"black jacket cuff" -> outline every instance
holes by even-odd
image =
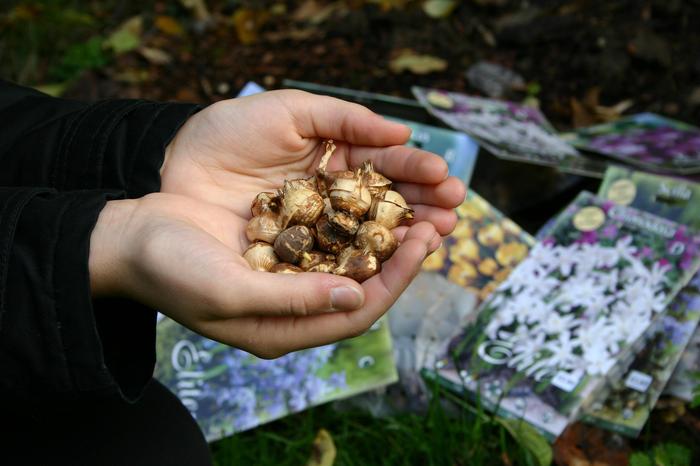
[[[61,157],[65,162],[58,165],[55,174],[55,187],[60,190],[87,189],[124,189],[128,198],[137,198],[160,189],[160,169],[162,165],[166,146],[189,117],[201,108],[197,105],[181,103],[155,103],[138,100],[116,100],[100,102],[85,109],[76,118]]]
[[[90,191],[58,193],[47,189],[16,189],[0,188],[0,328],[0,365],[3,369],[0,390],[35,398],[57,397],[70,398],[116,392],[128,399],[136,399],[151,377],[155,360],[155,311],[144,309],[133,303],[122,302],[120,309],[111,309],[108,304],[92,300],[88,264],[91,234],[100,212],[108,200],[123,197],[123,193],[106,193]],[[132,358],[113,369],[109,365],[117,347],[130,346],[126,354]],[[107,312],[111,319],[123,319],[121,325],[110,327],[101,316]],[[126,330],[126,321],[137,330]],[[132,314],[138,321],[131,320]]]

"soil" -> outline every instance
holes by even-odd
[[[213,18],[206,22],[196,21],[183,9],[162,1],[143,14],[148,20],[145,36],[148,46],[166,50],[173,60],[169,65],[150,64],[136,53],[121,55],[111,67],[87,73],[66,95],[79,98],[134,97],[161,100],[212,102],[234,96],[250,79],[269,89],[282,88],[285,78],[410,98],[413,84],[480,95],[479,90],[471,86],[465,72],[471,65],[482,60],[497,63],[522,75],[542,109],[558,130],[567,130],[576,124],[596,122],[595,105],[610,106],[629,99],[632,105],[625,113],[650,111],[698,124],[700,115],[700,2],[632,0],[615,2],[538,0],[529,2],[501,0],[462,1],[449,17],[430,19],[417,2],[395,1],[373,2],[400,7],[387,8],[361,1],[329,2],[256,2],[236,19],[238,9],[225,2],[207,2]],[[563,175],[555,170],[499,160],[481,155],[473,180],[473,187],[532,232],[582,189],[596,190],[597,181]],[[393,73],[388,63],[403,49],[447,60],[446,70],[422,75],[409,72]],[[184,34],[168,34],[153,26],[155,17],[169,14],[183,24]],[[526,96],[522,91],[514,91],[503,97],[518,101]]]

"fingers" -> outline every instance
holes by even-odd
[[[428,244],[428,254],[432,253],[440,247],[443,241],[443,237],[436,231],[434,235]],[[391,231],[400,243],[404,241],[405,236],[409,229],[410,228],[406,226],[402,226],[396,228]]]
[[[448,177],[446,180],[436,185],[432,185],[409,183],[396,183],[392,189],[400,192],[409,204],[423,204],[448,208],[454,208],[460,205],[464,201],[466,194],[466,187],[457,177]]]
[[[456,226],[457,216],[453,209],[444,209],[439,207],[417,204],[410,207],[414,210],[414,219],[406,222],[409,225],[413,225],[420,222],[430,222],[435,228],[440,235],[445,236],[452,232]]]
[[[339,311],[350,311],[358,309],[363,305],[365,297],[363,288],[355,281],[347,278],[330,274],[318,273],[283,274],[249,271],[242,271],[237,278],[237,285],[231,288],[226,301],[231,309],[236,309],[236,316],[302,316]]]
[[[423,150],[402,146],[396,146],[380,148],[352,146],[346,156],[347,163],[351,167],[360,167],[365,160],[371,160],[376,170],[395,182],[403,182],[427,184],[439,184],[448,178],[448,166],[444,159],[437,155]]]
[[[294,100],[289,110],[293,113],[298,133],[304,138],[319,138],[340,140],[353,144],[372,146],[385,146],[403,144],[410,138],[411,130],[407,126],[387,120],[363,106],[327,96],[316,95],[300,91],[292,93],[286,91]]]
[[[391,307],[418,272],[424,259],[429,252],[429,246],[435,237],[435,229],[428,223],[420,223],[412,227],[405,233],[403,242],[392,257],[384,263],[382,271],[362,284],[366,295],[364,307],[355,311],[319,314],[306,317],[244,318],[221,322],[207,323],[203,331],[211,337],[263,357],[277,357],[291,351],[326,344],[362,334]]]

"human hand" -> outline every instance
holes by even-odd
[[[292,275],[253,271],[241,255],[248,243],[244,233],[247,219],[226,208],[180,195],[156,193],[134,200],[109,201],[100,214],[91,238],[89,266],[93,296],[108,295],[126,296],[151,306],[198,333],[262,357],[277,357],[291,351],[325,344],[363,333],[390,307],[418,271],[425,256],[439,245],[434,226],[426,221],[396,231],[402,242],[393,256],[383,264],[382,271],[360,285],[349,278],[323,273],[305,273]],[[344,290],[334,299],[334,290]]]
[[[263,357],[275,357],[298,349],[321,345],[363,333],[391,306],[419,270],[424,257],[438,247],[442,237],[453,229],[457,218],[452,209],[465,198],[465,186],[455,178],[447,178],[447,165],[439,156],[403,146],[410,134],[407,127],[386,121],[362,106],[298,91],[274,91],[260,95],[217,103],[190,118],[167,148],[160,192],[134,201],[109,201],[96,226],[91,247],[90,268],[94,294],[122,294],[150,305],[198,333]],[[310,176],[319,164],[324,139],[333,139],[338,147],[327,169],[335,170],[358,166],[370,159],[378,171],[397,182],[394,188],[402,193],[416,213],[411,225],[393,230],[401,244],[391,259],[384,263],[381,272],[360,285],[350,279],[329,274],[308,273],[288,275],[252,271],[241,255],[248,243],[244,231],[251,214],[249,205],[257,193],[278,189],[285,180]]]
[[[442,158],[428,152],[403,146],[411,132],[406,126],[388,121],[364,107],[337,99],[291,90],[281,90],[219,102],[192,116],[180,130],[167,149],[161,177],[161,192],[181,194],[226,208],[242,218],[250,218],[250,204],[257,193],[264,191],[273,191],[282,186],[285,179],[303,178],[313,174],[324,151],[321,142],[325,139],[333,139],[337,147],[327,169],[335,170],[359,167],[366,160],[371,160],[378,171],[396,182],[394,189],[400,192],[415,211],[414,224],[424,220],[432,223],[440,235],[446,235],[454,228],[456,217],[453,209],[465,199],[465,187],[457,178],[447,176],[447,166]]]

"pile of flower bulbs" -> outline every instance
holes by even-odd
[[[281,273],[319,272],[332,273],[362,282],[380,271],[382,262],[390,258],[399,244],[391,231],[404,220],[413,218],[413,212],[400,194],[390,189],[393,182],[374,170],[369,160],[360,169],[329,172],[325,169],[335,148],[333,140],[325,141],[325,151],[315,175],[306,179],[286,180],[281,191],[258,193],[251,206],[252,218],[247,226],[246,235],[252,243],[242,255],[254,270]]]

